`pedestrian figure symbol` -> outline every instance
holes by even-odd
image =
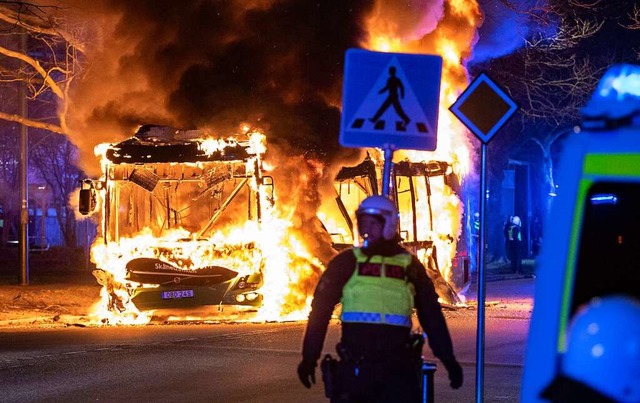
[[[405,126],[410,122],[410,118],[405,113],[400,103],[400,99],[404,99],[405,91],[404,86],[401,80],[396,75],[396,67],[392,66],[389,69],[389,77],[386,83],[386,86],[379,90],[377,94],[389,93],[386,99],[377,111],[373,117],[369,119],[371,122],[376,123],[387,109],[392,106],[397,114],[403,121]]]
[[[394,57],[379,74],[378,78],[370,89],[367,96],[354,117],[350,126],[350,130],[373,130],[380,133],[412,134],[420,136],[431,135],[435,133],[432,126],[428,122],[417,98],[398,61]],[[380,95],[386,95],[383,99]]]
[[[388,147],[399,149],[435,150],[436,146],[442,57],[433,55],[418,55],[376,52],[359,49],[350,49],[346,52],[343,105],[341,122],[340,143],[345,146],[360,146]]]

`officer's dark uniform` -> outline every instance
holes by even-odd
[[[507,257],[511,264],[511,268],[514,273],[519,273],[521,270],[521,260],[520,253],[521,235],[521,231],[520,226],[512,222],[508,222],[505,226],[504,230],[504,234],[506,242],[506,247]]]
[[[345,315],[343,306],[341,349],[344,353],[342,359],[349,363],[347,373],[341,373],[346,394],[341,397],[333,397],[331,401],[402,402],[420,401],[420,383],[417,358],[408,345],[410,334],[410,323],[402,323],[402,315],[391,315],[395,323],[367,322],[366,317],[353,320]],[[452,387],[458,388],[462,382],[462,371],[454,356],[450,335],[433,284],[427,276],[423,265],[395,241],[383,241],[374,247],[358,250],[365,255],[375,257],[391,257],[401,255],[408,259],[406,269],[398,274],[411,284],[415,290],[414,302],[420,324],[426,333],[429,346],[449,371]],[[303,363],[315,363],[320,357],[329,321],[335,306],[343,297],[343,289],[354,274],[358,259],[352,248],[339,254],[329,263],[316,288],[303,345]],[[375,273],[358,273],[362,275],[375,275]]]

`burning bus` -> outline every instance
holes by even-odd
[[[222,228],[243,228],[251,232],[251,226],[256,226],[267,209],[273,207],[273,179],[264,173],[262,158],[265,151],[264,136],[258,133],[249,134],[246,141],[212,139],[206,132],[198,130],[176,130],[165,126],[144,125],[139,128],[133,137],[119,143],[100,145],[96,152],[102,156],[102,177],[97,180],[86,179],[81,183],[79,211],[86,216],[98,211],[101,219],[98,237],[92,248],[92,258],[97,267],[93,274],[102,285],[106,311],[137,314],[139,310],[217,305],[259,306],[264,298],[262,294],[264,258],[260,247],[249,237],[234,238],[233,234],[223,232]]]
[[[245,141],[212,139],[210,134],[200,130],[177,130],[162,126],[144,125],[130,138],[119,143],[99,145],[95,152],[103,158],[101,179],[82,181],[79,210],[84,215],[97,214],[100,218],[99,234],[91,249],[91,259],[97,265],[93,273],[102,286],[100,316],[111,323],[142,323],[149,319],[135,320],[144,311],[198,307],[206,305],[243,307],[264,312],[263,319],[298,319],[306,316],[312,291],[324,265],[308,252],[289,230],[292,221],[275,204],[274,180],[267,172],[263,159],[266,149],[263,134],[249,133]],[[452,223],[459,213],[457,176],[446,161],[434,161],[415,163],[406,160],[393,165],[394,197],[400,210],[400,233],[405,243],[423,262],[443,303],[456,305],[462,302],[458,293],[469,283],[468,267],[456,257],[457,234]],[[321,207],[318,216],[331,239],[331,245],[336,251],[358,243],[357,227],[353,225],[354,213],[360,201],[369,195],[379,193],[381,165],[367,157],[359,166],[342,168],[334,180],[335,198]]]
[[[391,178],[393,182],[391,197],[397,205],[400,214],[399,231],[403,245],[414,253],[421,261],[434,285],[442,303],[452,306],[458,305],[464,302],[461,298],[462,291],[470,285],[469,259],[457,254],[457,236],[454,232],[453,222],[459,211],[459,200],[456,194],[460,189],[458,178],[449,163],[444,161],[412,162],[406,159],[392,165]],[[368,196],[379,193],[382,166],[368,155],[358,166],[341,168],[334,181],[335,198],[323,207],[321,219],[330,233],[333,247],[338,250],[352,246],[358,240],[357,227],[354,223],[356,210],[361,201]]]

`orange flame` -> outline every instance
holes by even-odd
[[[96,277],[103,286],[101,302],[96,307],[95,315],[105,324],[148,323],[151,315],[137,310],[130,297],[140,285],[127,280],[125,266],[127,261],[135,257],[153,257],[165,259],[170,257],[158,253],[158,245],[164,245],[163,249],[172,251],[171,262],[178,262],[180,270],[190,270],[203,265],[228,267],[242,274],[257,270],[263,274],[264,283],[259,290],[266,298],[252,320],[290,320],[306,318],[310,305],[309,284],[315,282],[324,268],[321,262],[312,255],[303,241],[292,230],[291,213],[277,203],[277,194],[267,195],[253,175],[247,184],[259,193],[259,202],[265,207],[261,221],[223,222],[204,240],[191,228],[180,227],[159,229],[148,226],[129,234],[118,234],[118,240],[105,242],[104,238],[98,238],[92,247],[92,260],[100,270]],[[445,14],[432,32],[418,39],[397,35],[398,26],[373,17],[368,23],[369,41],[362,47],[380,51],[440,54],[443,58],[443,66],[438,127],[438,149],[432,152],[403,151],[395,153],[396,160],[408,160],[416,162],[438,160],[447,162],[459,180],[470,170],[471,150],[465,128],[449,114],[448,108],[469,83],[464,63],[474,41],[475,29],[482,19],[476,0],[448,0]],[[437,263],[444,277],[451,279],[452,263],[461,231],[462,203],[453,189],[444,183],[434,181],[431,202],[434,223],[428,223],[426,201],[418,200],[419,219],[424,232],[420,236],[431,239],[438,249]],[[243,124],[240,128],[242,134],[250,135],[249,148],[255,157],[246,162],[245,172],[254,173],[255,165],[260,164],[265,171],[273,169],[261,159],[266,150],[264,135]],[[236,140],[216,140],[212,138],[202,143],[202,151],[209,153],[222,150]],[[348,231],[333,225],[331,215],[321,219],[331,233],[353,242],[352,236]],[[96,147],[96,154],[102,156],[103,172],[108,172],[109,162],[105,157],[106,144]],[[106,186],[99,190],[99,205],[104,206],[108,191],[114,190]],[[201,164],[184,164],[185,171],[201,169]],[[423,259],[427,259],[428,250],[420,250],[417,254]],[[407,217],[401,216],[404,228],[408,226]],[[102,230],[108,227],[108,223],[102,223]],[[181,211],[182,204],[175,211]]]
[[[111,324],[145,324],[151,319],[151,315],[138,310],[131,299],[139,287],[151,287],[147,284],[140,284],[127,278],[126,264],[134,258],[154,258],[171,264],[183,272],[205,267],[223,267],[237,272],[239,277],[256,273],[262,273],[264,283],[259,289],[265,300],[251,320],[270,321],[301,319],[309,312],[310,298],[300,286],[323,270],[322,263],[311,255],[302,241],[295,236],[286,212],[277,206],[260,187],[254,175],[248,185],[259,194],[260,202],[263,207],[261,219],[225,223],[204,239],[194,230],[181,227],[160,229],[147,226],[136,232],[120,236],[106,243],[104,237],[98,237],[91,248],[91,258],[99,270],[93,273],[102,285],[101,300],[94,308],[94,314],[100,322]],[[247,151],[256,156],[247,160],[245,169],[248,174],[255,175],[256,162],[266,151],[265,137],[261,132],[251,131]],[[212,139],[200,140],[202,152],[212,153],[237,144],[234,140],[218,140]],[[111,194],[120,191],[119,185],[111,181],[99,191],[100,205],[104,205],[108,190]],[[108,146],[101,145],[95,149],[101,154],[105,172],[109,172],[109,162],[105,155]],[[202,164],[181,163],[182,177],[190,177],[186,170],[189,166],[194,170],[202,169]],[[109,225],[103,218],[102,229]],[[128,214],[139,214],[131,209]],[[117,204],[111,206],[117,210]],[[159,167],[155,172],[160,173]]]
[[[432,152],[401,150],[394,155],[396,161],[407,160],[414,162],[444,161],[448,163],[460,182],[471,166],[471,147],[467,130],[448,110],[468,84],[468,76],[463,59],[470,54],[475,38],[476,29],[482,21],[482,15],[476,0],[447,0],[443,17],[438,22],[434,31],[417,40],[404,40],[396,33],[397,27],[382,18],[370,18],[368,30],[370,34],[368,43],[362,45],[368,49],[389,52],[423,53],[440,55],[443,59],[437,149]],[[433,232],[425,235],[436,244],[438,265],[443,276],[450,282],[452,275],[452,262],[456,253],[457,243],[462,231],[463,204],[453,189],[445,184],[433,192],[431,200],[434,222]],[[423,213],[418,219],[421,228],[429,228],[425,212],[428,208],[423,205],[416,208]],[[404,228],[410,227],[410,217],[402,214],[403,206],[400,207]],[[420,250],[417,254],[426,260],[425,250]]]

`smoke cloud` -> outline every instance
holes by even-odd
[[[325,260],[333,253],[316,217],[321,201],[320,190],[328,187],[339,167],[360,162],[361,150],[341,147],[338,142],[344,53],[348,48],[361,46],[367,38],[364,24],[374,8],[374,0],[360,0],[345,2],[311,2],[304,0],[255,0],[209,1],[187,0],[178,2],[171,0],[74,0],[60,12],[66,19],[85,28],[84,76],[78,78],[71,94],[67,118],[71,139],[80,149],[80,166],[91,176],[100,176],[99,163],[92,150],[97,144],[118,142],[130,136],[138,125],[147,123],[164,124],[179,128],[208,128],[224,137],[237,133],[240,123],[252,125],[265,133],[267,138],[267,162],[271,160],[280,205],[293,207],[290,220],[316,250],[311,251]]]
[[[417,40],[434,31],[444,14],[444,7],[443,0],[411,0],[402,3],[400,7],[396,2],[380,1],[377,6],[370,20],[370,25],[374,26],[383,31],[393,32],[394,36],[402,40],[403,42]]]
[[[418,53],[438,53],[433,44],[436,38],[445,36],[461,44],[462,61],[469,56],[481,16],[478,9],[472,21],[455,10],[465,3],[454,6],[441,0],[408,0],[401,3],[370,0],[315,2],[304,0],[182,0],[58,0],[70,5],[60,10],[61,16],[86,29],[84,60],[86,69],[71,92],[67,118],[71,139],[79,148],[82,168],[93,177],[99,175],[99,162],[92,153],[95,145],[105,142],[113,143],[131,136],[136,126],[147,123],[164,124],[179,128],[210,128],[223,137],[235,133],[242,122],[263,130],[267,138],[267,160],[272,159],[280,203],[296,207],[291,220],[300,229],[320,227],[315,214],[321,204],[321,189],[329,189],[339,167],[360,163],[361,150],[341,147],[338,142],[344,54],[349,47],[365,47],[377,33],[387,34],[406,44],[403,51]],[[448,66],[449,76],[457,82],[466,82],[466,69],[459,64]],[[319,249],[327,245],[318,240]]]
[[[541,30],[538,21],[530,16],[543,12],[545,1],[533,0],[479,0],[485,15],[484,22],[479,31],[479,39],[473,51],[473,63],[480,63],[484,61],[513,53],[525,45],[525,41]]]
[[[358,152],[341,148],[338,143],[341,86],[344,52],[350,47],[358,47],[366,37],[362,23],[373,8],[372,1],[316,2],[286,0],[274,1],[199,1],[143,0],[87,1],[76,1],[72,10],[66,9],[67,16],[95,26],[95,34],[89,38],[84,57],[89,64],[86,74],[77,83],[71,97],[68,120],[76,144],[80,147],[84,168],[97,168],[91,149],[100,142],[113,142],[129,136],[139,123],[159,123],[184,128],[212,128],[224,136],[236,131],[239,124],[245,121],[265,130],[269,146],[284,146],[329,164],[338,159],[352,157]]]

